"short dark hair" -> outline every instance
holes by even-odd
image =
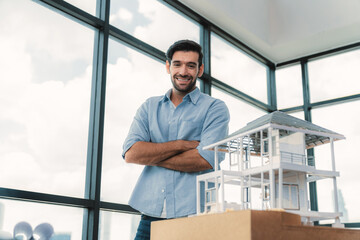
[[[203,59],[202,47],[197,43],[191,40],[179,40],[170,46],[166,53],[166,57],[169,63],[171,64],[171,62],[173,55],[176,51],[193,51],[198,53],[199,55],[198,61],[199,65],[199,68],[202,64],[202,57]]]

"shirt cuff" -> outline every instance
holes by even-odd
[[[211,150],[202,150],[203,146],[198,145],[197,149],[199,153],[205,160],[209,162],[209,163],[215,171],[214,164],[215,166],[215,152]],[[219,166],[222,160],[223,161],[225,157],[225,153],[219,152],[218,153],[218,162]]]
[[[138,141],[137,140],[134,140],[126,142],[123,146],[123,151],[122,156],[124,160],[125,158],[125,154],[132,146],[134,144]]]

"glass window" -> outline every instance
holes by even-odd
[[[66,1],[75,6],[81,9],[82,10],[87,12],[93,15],[95,15],[96,11],[96,4],[97,0],[66,0]]]
[[[211,92],[212,90],[212,96],[219,99],[223,100],[226,104],[228,108],[230,113],[229,134],[230,134],[246,126],[250,122],[266,114],[267,113],[243,101],[239,100],[235,98],[230,95],[223,92],[212,86]]]
[[[360,169],[360,163],[358,160],[358,150],[360,143],[360,127],[357,119],[360,119],[360,101],[336,105],[312,110],[312,119],[315,124],[344,135],[347,139],[334,142],[334,146],[336,166],[336,170],[340,172],[340,177],[337,177],[339,202],[340,211],[346,213],[342,219],[343,222],[360,222],[360,209],[358,205],[360,201],[360,196],[357,189],[360,184],[360,180],[358,176],[358,169]],[[328,199],[333,199],[331,191],[328,189],[333,189],[331,181],[320,180],[318,183],[318,200],[319,210],[323,209],[327,210],[333,208],[333,201]],[[326,144],[315,148],[315,163],[317,168],[325,169],[331,169],[331,163],[330,144]]]
[[[310,93],[311,97],[311,102],[315,102],[356,94],[360,93],[360,54],[360,50],[357,50],[346,53],[329,57],[315,61],[312,61],[308,63]]]
[[[20,229],[28,229],[29,236],[35,237],[30,239],[39,239],[35,236],[43,231],[38,231],[40,225],[54,229],[53,231],[52,239],[63,239],[69,240],[72,239],[82,239],[82,231],[83,209],[79,208],[59,206],[55,205],[43,204],[10,200],[0,199],[0,232],[6,233],[9,235],[13,236],[15,227],[19,229],[18,234],[25,233],[25,230]],[[15,238],[19,240],[24,238]]]
[[[304,112],[302,111],[298,112],[288,114],[290,113],[287,113],[287,114],[300,119],[305,120]]]
[[[111,1],[110,16],[110,24],[151,45],[165,52],[171,44],[180,39],[190,39],[199,42],[200,30],[199,25],[193,22],[177,12],[168,7],[159,1],[155,0],[140,0],[136,1],[120,0],[118,1]]]
[[[92,59],[94,31],[83,26],[32,1],[21,0],[17,1],[0,1],[0,8],[0,73],[0,178],[0,187],[14,188],[28,190],[83,197],[85,182],[85,168],[88,136]]]
[[[121,239],[130,240],[135,238],[136,233],[140,219],[140,215],[128,214],[112,212],[104,211],[100,211],[100,223],[99,240],[116,240]]]
[[[102,177],[102,199],[109,201],[114,201],[122,203],[127,203],[143,166],[132,164],[127,164],[122,158],[122,145],[128,133],[131,124],[137,110],[144,101],[149,97],[163,95],[172,87],[170,78],[166,71],[165,65],[145,55],[128,48],[116,41],[109,40],[109,52],[112,56],[109,60],[107,72],[106,107],[105,114],[104,141]]]
[[[265,66],[252,59],[252,58],[242,52],[237,48],[222,39],[217,34],[211,33],[211,74],[217,79],[265,103],[267,103],[267,70]]]
[[[278,109],[282,109],[292,107],[303,105],[303,90],[302,86],[301,67],[300,65],[295,65],[290,67],[279,69],[275,71],[276,77],[276,85],[277,103]]]

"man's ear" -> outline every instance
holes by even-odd
[[[166,60],[166,69],[168,74],[170,74],[170,64],[168,60]]]
[[[199,69],[198,77],[201,77],[203,75],[204,69],[204,64],[202,64]]]

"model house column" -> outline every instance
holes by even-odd
[[[338,202],[337,185],[336,177],[334,175],[333,180],[334,198],[334,204],[335,212],[339,212]],[[332,167],[332,171],[334,172],[336,171],[335,162],[334,147],[333,138],[330,138],[331,151]]]
[[[268,148],[269,154],[270,169],[269,172],[270,190],[270,208],[275,208],[275,203],[276,205],[275,199],[276,201],[275,192],[275,176],[273,168],[273,153],[272,149],[273,145],[272,138],[272,127],[269,127],[268,130],[268,138],[269,150]]]
[[[279,171],[278,176],[279,176],[278,180],[278,184],[279,190],[278,189],[279,194],[278,199],[278,208],[282,208],[283,198],[283,169],[280,167],[278,171]]]

